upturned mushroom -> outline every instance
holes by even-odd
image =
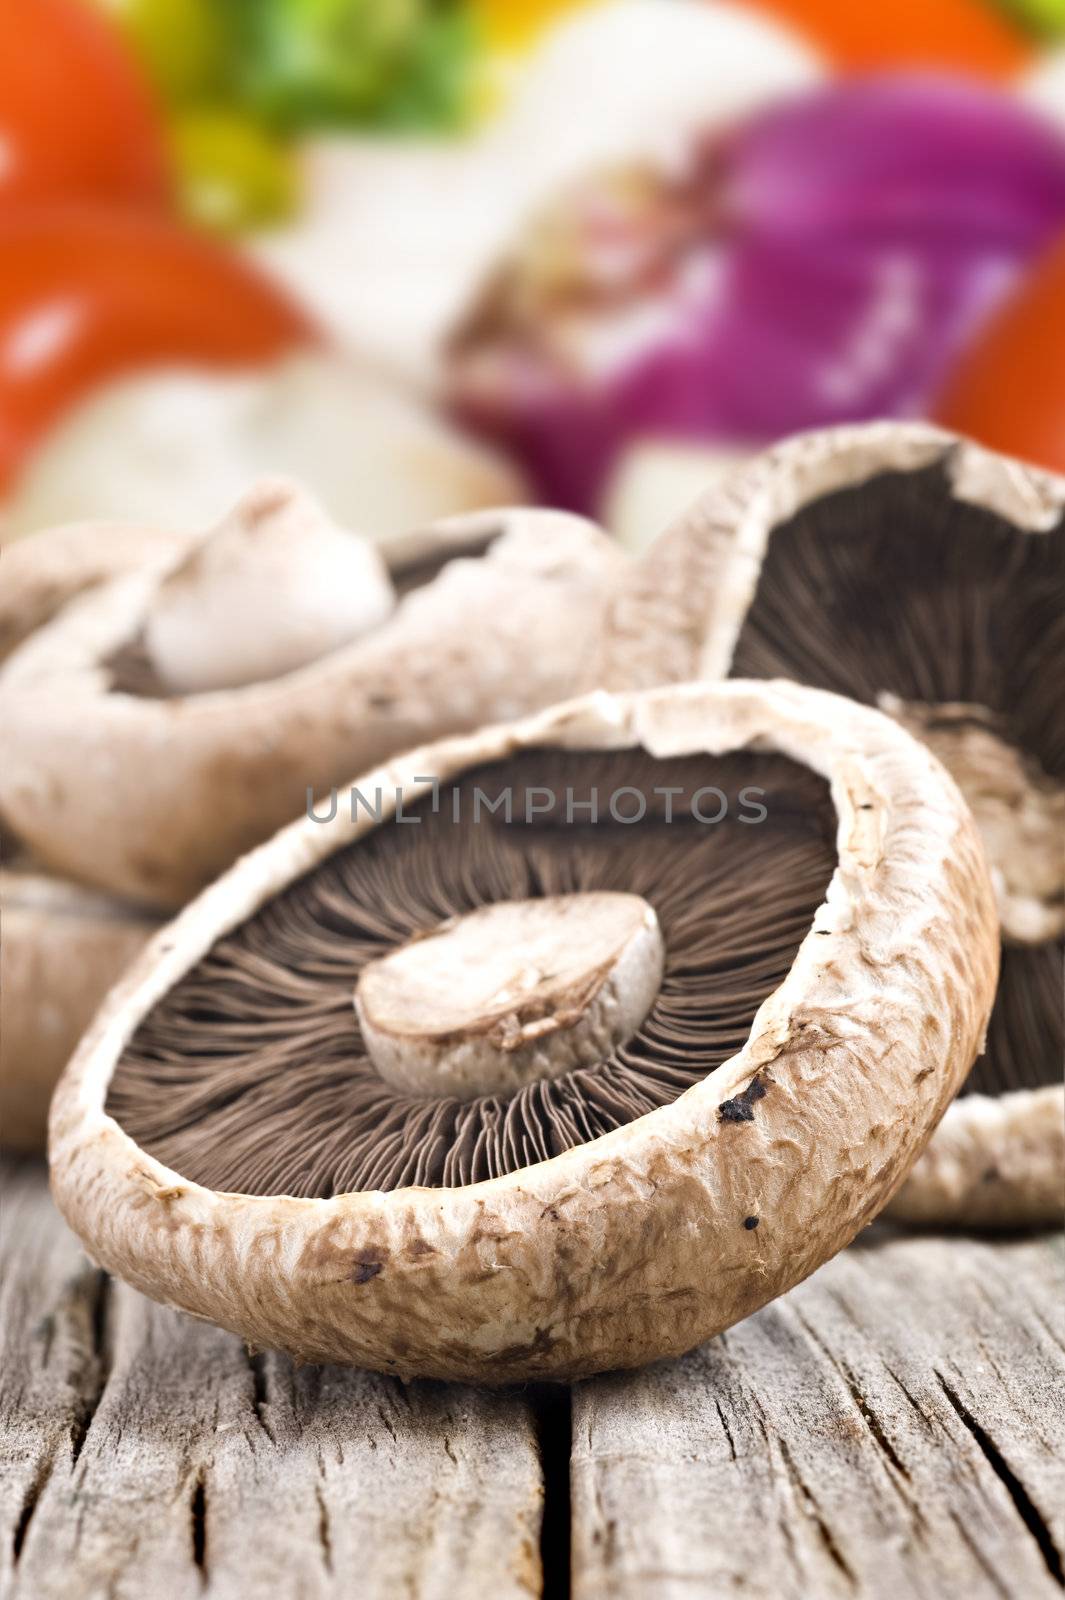
[[[876,1215],[902,1181],[978,1052],[994,993],[998,945],[993,893],[974,824],[954,785],[924,747],[880,712],[791,684],[733,683],[579,699],[529,719],[431,745],[355,780],[352,803],[320,822],[306,815],[238,863],[157,936],[105,1004],[68,1067],[52,1105],[50,1151],[55,1199],[94,1258],[147,1294],[303,1360],[351,1362],[393,1373],[490,1382],[571,1377],[678,1353],[747,1314],[815,1269]]]
[[[607,595],[624,558],[601,531],[579,517],[515,509],[461,516],[378,547],[338,529],[293,485],[272,480],[256,486],[220,526],[168,564],[127,573],[77,598],[12,652],[0,674],[0,714],[7,736],[7,757],[0,778],[0,809],[37,859],[53,871],[150,905],[177,906],[233,860],[350,773],[429,737],[528,712],[589,684],[584,674]]]
[[[985,1052],[893,1209],[901,1217],[930,1221],[1010,1226],[1060,1221],[1065,1197],[1065,1092],[1062,1088],[1065,889],[1065,481],[924,425],[876,424],[800,436],[758,458],[704,495],[622,583],[605,634],[601,681],[619,687],[698,677],[788,677],[878,706],[922,740],[951,772],[973,811],[991,862],[1002,931],[1002,973]]]

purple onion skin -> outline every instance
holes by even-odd
[[[696,161],[704,226],[689,252],[685,282],[668,287],[672,322],[608,373],[537,371],[536,383],[465,410],[466,417],[518,454],[543,500],[589,513],[599,509],[604,482],[626,442],[645,437],[756,445],[799,429],[878,417],[921,415],[939,391],[958,354],[1036,256],[1065,231],[1065,136],[1017,103],[972,83],[929,76],[894,76],[848,80],[772,108],[704,147]],[[706,268],[701,284],[690,282],[700,264]]]

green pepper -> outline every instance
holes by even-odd
[[[234,62],[238,91],[251,108],[275,125],[290,130],[324,126],[452,125],[462,114],[467,67],[472,57],[472,31],[467,7],[459,0],[222,0],[235,39]]]
[[[1006,0],[1006,8],[1036,33],[1046,38],[1057,38],[1065,34],[1065,0]]]
[[[239,112],[222,108],[202,107],[180,111],[174,118],[171,131],[182,206],[191,221],[221,233],[239,232],[283,220],[294,211],[298,190],[296,162],[286,144]]]
[[[224,90],[228,73],[230,41],[223,14],[216,0],[100,0],[106,10],[113,15],[165,100],[175,103],[212,96]]]

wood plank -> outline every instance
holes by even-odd
[[[1014,1243],[885,1235],[849,1250],[784,1299],[683,1360],[580,1385],[574,1392],[573,1543],[575,1600],[667,1600],[680,1595],[775,1600],[907,1600],[1060,1599],[1065,1538],[1065,1276],[1060,1239]]]
[[[912,1238],[885,1232],[843,1255],[791,1295],[684,1360],[576,1386],[571,1400],[566,1389],[496,1395],[292,1364],[277,1355],[250,1358],[236,1339],[155,1306],[91,1268],[51,1207],[39,1165],[16,1165],[8,1181],[3,1212],[4,1397],[0,1400],[0,1592],[14,1600],[203,1596],[240,1599],[424,1596],[464,1600],[566,1592],[571,1534],[574,1600],[669,1600],[675,1595],[777,1600],[968,1600],[1060,1597],[1065,1528],[1065,1338],[1061,1242]],[[546,1516],[543,1586],[538,1545],[542,1511]]]
[[[4,1197],[3,1323],[6,1333],[4,1398],[0,1407],[0,1589],[13,1600],[120,1600],[150,1597],[245,1600],[260,1596],[383,1597],[527,1596],[540,1593],[541,1469],[533,1414],[528,1399],[430,1383],[415,1384],[334,1368],[302,1368],[275,1354],[250,1358],[238,1339],[159,1307],[91,1268],[50,1205],[41,1168],[26,1163],[14,1169]]]

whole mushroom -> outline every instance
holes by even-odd
[[[527,712],[591,683],[585,676],[609,590],[624,563],[618,548],[594,525],[568,514],[515,509],[461,515],[378,547],[339,528],[294,485],[271,480],[252,489],[228,518],[163,571],[156,565],[101,585],[70,604],[12,653],[0,673],[0,714],[8,735],[8,758],[0,775],[0,809],[36,858],[54,871],[150,905],[179,905],[239,855],[353,772],[423,739]]]
[[[127,959],[157,926],[156,902],[184,899],[197,883],[306,803],[299,783],[346,771],[362,731],[347,720],[366,705],[365,733],[377,753],[403,743],[410,727],[424,735],[487,714],[531,703],[545,677],[538,663],[521,672],[521,635],[506,650],[498,683],[499,648],[478,688],[475,643],[461,636],[464,603],[476,623],[478,605],[499,609],[488,639],[560,598],[561,678],[548,675],[544,698],[572,687],[566,676],[598,614],[597,582],[619,559],[598,533],[578,520],[496,512],[388,539],[383,550],[340,529],[297,489],[272,480],[258,485],[206,540],[157,528],[92,521],[35,533],[6,546],[0,566],[0,661],[11,655],[12,675],[30,672],[32,691],[0,689],[7,745],[0,784],[11,801],[4,817],[2,1078],[0,1141],[25,1148],[42,1146],[50,1095],[77,1038]],[[319,659],[342,664],[325,678],[326,716],[301,675]],[[313,753],[304,780],[277,757],[287,738]],[[380,633],[389,637],[365,658],[351,660],[346,647]],[[464,571],[495,545],[501,546],[489,571]],[[430,673],[425,695],[397,684]],[[69,732],[81,753],[62,748]],[[100,885],[90,893],[71,876]],[[402,720],[405,691],[412,720]],[[189,765],[194,783],[181,790]]]
[[[894,1208],[895,1215],[927,1221],[1007,1226],[1059,1222],[1065,1197],[1065,1091],[1062,1087],[1065,894],[1065,481],[926,425],[882,423],[797,436],[736,472],[704,495],[631,571],[613,603],[598,671],[604,683],[621,687],[700,677],[787,677],[876,705],[921,739],[950,771],[972,809],[991,863],[1003,939],[1001,977],[984,1053]]]
[[[902,1181],[978,1052],[994,990],[998,952],[993,895],[974,824],[957,791],[926,749],[880,712],[792,684],[729,683],[579,699],[529,719],[430,745],[353,781],[362,803],[296,822],[234,866],[160,934],[109,998],[64,1075],[53,1104],[49,1150],[56,1201],[95,1259],[148,1294],[303,1360],[352,1362],[392,1373],[491,1382],[578,1376],[681,1352],[747,1314],[815,1269],[879,1212]]]

